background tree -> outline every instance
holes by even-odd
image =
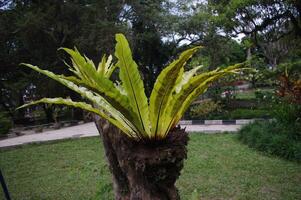
[[[228,35],[219,27],[213,12],[212,8],[206,3],[199,3],[193,4],[193,1],[192,4],[180,7],[178,12],[185,13],[185,15],[178,17],[179,22],[173,31],[177,34],[175,37],[175,43],[182,43],[184,42],[183,46],[196,44],[195,43],[203,45],[204,47],[202,56],[207,58],[202,59],[206,63],[202,63],[210,67],[210,69],[214,69],[219,66],[233,64],[245,60],[245,54],[243,48],[244,47]]]
[[[64,54],[56,50],[62,46],[71,48],[75,46],[97,63],[101,60],[101,54],[113,52],[113,35],[118,32],[124,33],[129,39],[133,45],[133,56],[139,65],[142,77],[145,83],[147,97],[149,96],[157,76],[165,65],[179,52],[199,43],[205,47],[199,54],[200,56],[192,61],[195,65],[200,64],[213,69],[256,57],[264,58],[264,62],[274,68],[285,61],[299,59],[299,44],[298,46],[300,19],[300,1],[287,0],[273,1],[243,1],[239,0],[231,1],[173,1],[167,0],[145,1],[136,0],[118,1],[104,1],[86,0],[74,1],[70,0],[62,1],[32,1],[7,0],[1,2],[0,19],[1,39],[0,62],[1,109],[9,111],[14,118],[23,118],[25,113],[21,111],[13,113],[15,107],[21,105],[24,98],[33,99],[43,96],[52,96],[56,95],[81,99],[76,94],[67,89],[60,90],[55,82],[42,78],[25,69],[20,70],[17,65],[22,62],[30,62],[58,73],[70,74],[71,73],[62,67],[66,58]],[[52,121],[52,107],[44,108],[48,121]],[[118,79],[117,75],[113,75],[113,79]]]
[[[154,83],[155,78],[162,69],[163,65],[168,62],[169,57],[175,47],[162,41],[164,25],[164,18],[167,14],[163,5],[165,1],[155,1],[151,2],[135,1],[96,1],[92,0],[84,1],[24,1],[10,0],[2,3],[0,19],[1,29],[1,48],[0,52],[1,70],[1,86],[3,95],[1,99],[1,104],[4,109],[12,111],[24,101],[25,93],[35,94],[26,98],[37,98],[43,96],[66,96],[77,97],[74,93],[69,90],[63,89],[58,89],[58,84],[50,80],[45,80],[39,76],[36,76],[26,69],[20,70],[17,65],[22,62],[31,62],[47,69],[51,69],[57,73],[70,73],[61,67],[65,58],[63,54],[57,50],[60,46],[70,47],[74,47],[75,45],[94,61],[99,62],[101,58],[99,53],[112,53],[114,40],[113,35],[118,32],[122,32],[130,36],[134,45],[134,55],[141,67],[146,84],[146,88],[148,95]],[[44,108],[48,121],[52,121],[52,107]],[[19,110],[19,115],[14,117],[19,118],[24,118],[24,113]],[[17,78],[18,83],[14,84]]]
[[[216,25],[232,36],[236,36],[238,35],[247,37],[249,39],[248,58],[250,58],[252,51],[257,52],[255,46],[259,48],[272,68],[275,68],[280,62],[281,57],[285,57],[289,50],[293,49],[290,43],[300,38],[301,28],[301,15],[300,2],[292,0],[268,1],[264,0],[258,1],[243,1],[239,0],[231,1],[208,1],[209,6],[215,14]]]

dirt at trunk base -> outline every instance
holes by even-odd
[[[185,130],[178,127],[170,131],[167,138],[161,141],[145,142],[138,142],[132,140],[120,133],[120,131],[111,125],[102,127],[102,137],[106,154],[113,177],[115,197],[116,200],[179,200],[180,198],[175,183],[178,178],[183,167],[184,161],[187,157],[187,149],[188,135]]]

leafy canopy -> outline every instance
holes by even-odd
[[[112,56],[106,57],[105,55],[97,66],[88,58],[80,54],[77,49],[73,50],[72,49],[62,48],[71,56],[72,65],[68,65],[70,71],[74,72],[74,76],[57,75],[49,71],[41,69],[30,64],[22,64],[57,81],[72,90],[76,92],[89,101],[89,103],[83,102],[75,102],[70,99],[56,98],[45,98],[23,105],[20,108],[41,103],[58,104],[76,107],[94,113],[107,120],[120,129],[129,137],[136,140],[160,140],[165,138],[171,129],[175,127],[188,107],[196,97],[205,92],[211,83],[229,73],[237,73],[243,64],[237,64],[224,69],[217,69],[213,71],[197,74],[197,71],[200,67],[184,72],[184,66],[197,50],[201,48],[200,46],[189,49],[185,51],[175,60],[168,65],[159,75],[156,81],[148,101],[144,89],[144,84],[139,73],[137,64],[132,57],[132,53],[127,40],[123,34],[116,34],[116,42],[115,55],[117,59],[117,63],[112,63]],[[119,74],[120,82],[113,82],[110,77],[116,68],[119,68]]]

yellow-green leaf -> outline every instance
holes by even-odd
[[[141,131],[147,135],[150,136],[149,112],[148,103],[147,98],[144,91],[144,85],[139,73],[137,63],[133,60],[131,51],[128,42],[125,37],[121,34],[116,34],[116,40],[117,42],[115,50],[115,56],[117,57],[118,61],[116,65],[120,68],[120,78],[122,82],[122,86],[124,89],[130,101],[131,106],[133,111],[139,116]]]
[[[42,98],[42,99],[28,103],[23,105],[16,109],[19,109],[30,106],[42,103],[51,104],[64,105],[78,108],[94,113],[107,120],[113,124],[120,129],[129,136],[133,136],[132,132],[131,132],[129,127],[123,126],[125,125],[121,123],[112,117],[105,113],[100,111],[99,109],[93,108],[93,106],[84,102],[75,102],[70,99],[56,98]]]
[[[194,47],[183,52],[178,59],[174,61],[164,69],[159,75],[155,83],[151,94],[150,101],[150,116],[152,131],[152,133],[155,133],[155,138],[158,135],[162,135],[161,127],[165,125],[164,124],[165,110],[168,105],[168,99],[173,91],[176,84],[182,79],[183,71],[183,67],[186,63],[192,56],[200,47]]]
[[[78,93],[84,97],[85,98],[89,100],[94,104],[95,104],[106,111],[107,112],[112,114],[116,119],[119,119],[124,122],[122,123],[131,124],[131,126],[132,130],[136,132],[136,134],[141,134],[137,130],[135,125],[136,121],[132,119],[132,115],[135,115],[130,110],[126,110],[126,108],[122,108],[122,105],[118,106],[114,105],[120,109],[116,109],[112,104],[112,102],[116,104],[118,104],[114,98],[111,102],[109,101],[108,101],[100,95],[92,92],[88,89],[84,87],[79,87],[74,83],[70,80],[79,80],[73,78],[68,80],[68,79],[63,78],[65,77],[61,75],[57,75],[49,71],[40,69],[36,66],[35,66],[28,64],[22,64],[32,69],[53,79],[64,85],[70,89]],[[127,102],[123,101],[122,103],[124,104]]]

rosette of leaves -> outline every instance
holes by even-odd
[[[19,107],[22,108],[41,103],[65,105],[80,108],[98,115],[102,118],[107,120],[121,130],[123,134],[134,140],[161,140],[167,137],[169,131],[177,125],[182,116],[193,100],[206,91],[210,84],[220,78],[230,73],[237,73],[243,64],[238,64],[225,68],[197,74],[198,67],[192,69],[188,71],[184,71],[184,67],[187,62],[201,47],[199,46],[191,48],[181,53],[179,57],[164,68],[157,78],[149,99],[146,96],[144,89],[144,84],[140,75],[136,62],[133,60],[131,50],[125,37],[121,34],[116,34],[116,43],[115,54],[116,62],[113,62],[113,56],[103,56],[100,63],[96,66],[90,59],[83,55],[76,49],[61,48],[70,55],[72,64],[68,65],[69,69],[75,75],[71,76],[58,75],[30,64],[21,64],[53,79],[77,93],[90,102],[75,102],[70,99],[58,98],[44,98]],[[119,68],[119,81],[112,81],[110,78],[115,69]]]

